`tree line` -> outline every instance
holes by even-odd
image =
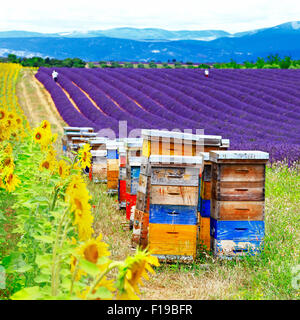
[[[290,56],[285,56],[282,58],[277,54],[271,54],[265,58],[259,57],[254,61],[245,61],[242,63],[238,63],[232,59],[228,62],[220,63],[211,63],[207,64],[205,63],[197,64],[190,61],[185,62],[181,61],[176,61],[176,59],[168,60],[168,62],[154,61],[153,60],[147,63],[137,62],[127,62],[105,61],[100,61],[96,63],[90,62],[86,62],[79,58],[67,58],[62,60],[46,57],[47,58],[37,57],[28,58],[24,57],[18,57],[14,54],[10,54],[4,58],[0,58],[0,62],[7,62],[18,63],[26,67],[58,67],[79,68],[83,68],[87,65],[90,68],[158,68],[158,67],[167,69],[182,68],[194,69],[196,68],[207,69],[211,68],[222,69],[230,68],[235,69],[242,69],[246,68],[259,69],[300,69],[300,60],[292,60]]]

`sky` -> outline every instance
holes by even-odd
[[[231,33],[273,26],[291,21],[300,21],[300,0],[225,0],[221,1],[211,0],[186,0],[182,1],[170,0],[153,0],[149,1],[135,0],[111,0],[106,2],[99,0],[52,0],[48,1],[36,0],[14,0],[12,1],[1,1],[0,14],[0,31],[17,30],[22,30],[46,33],[95,30],[119,27],[131,27],[144,28],[151,27],[172,30],[205,30],[212,29],[223,30]]]

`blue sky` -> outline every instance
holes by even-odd
[[[135,0],[110,1],[92,0],[79,1],[71,0],[52,0],[48,1],[34,0],[14,1],[2,1],[0,15],[0,31],[11,30],[24,30],[42,32],[51,32],[82,31],[113,28],[118,27],[154,27],[172,30],[180,30],[187,29],[192,30],[221,29],[232,33],[260,28],[273,26],[290,21],[300,21],[300,0],[245,0],[241,1],[233,0],[216,1],[212,0],[187,0],[183,1],[167,0],[153,0],[149,1]]]

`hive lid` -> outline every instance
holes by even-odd
[[[103,144],[107,142],[108,140],[107,138],[101,137],[96,137],[90,140],[90,142],[91,145],[99,144]]]
[[[128,139],[124,139],[124,143],[125,147],[130,148],[141,148],[143,144],[143,139],[141,138],[126,138]]]
[[[65,135],[68,136],[72,136],[77,137],[75,136],[91,137],[96,137],[96,133],[83,131],[79,132],[80,131],[76,132],[66,132]]]
[[[92,156],[99,157],[106,157],[107,155],[107,150],[92,150],[90,151],[92,155]]]
[[[203,161],[209,161],[209,152],[200,152],[198,155],[198,156],[203,158]]]
[[[222,139],[221,142],[221,147],[224,148],[229,148],[230,146],[230,140],[228,139]]]
[[[269,158],[269,153],[264,152],[260,151],[253,151],[235,150],[232,150],[228,151],[210,151],[209,153],[209,157],[210,161],[215,162],[219,160],[268,160]]]
[[[172,164],[193,164],[198,165],[203,163],[202,158],[203,157],[197,156],[182,156],[162,155],[150,155],[149,160],[150,163]]]
[[[123,146],[123,141],[110,140],[109,142],[109,139],[106,143],[106,149],[109,150],[115,150],[122,146]]]
[[[68,131],[78,132],[83,131],[92,131],[93,133],[94,129],[95,128],[89,127],[63,127],[63,129],[65,132]]]
[[[198,144],[203,145],[209,145],[216,146],[214,145],[220,146],[221,144],[222,137],[221,136],[211,135],[205,135],[180,132],[170,131],[156,130],[148,129],[144,129],[143,128],[142,133],[143,138],[148,139],[151,137],[155,138],[153,139],[162,138],[171,138],[180,140],[193,141],[198,142]]]
[[[141,166],[142,162],[142,157],[130,157],[128,160],[129,167],[130,166]]]

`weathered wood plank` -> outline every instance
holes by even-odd
[[[182,255],[191,256],[195,257],[196,253],[196,245],[197,225],[177,225],[159,224],[155,224],[149,223],[149,249],[153,254],[166,255]]]
[[[208,217],[201,217],[200,215],[199,228],[199,235],[198,242],[205,246],[208,251],[210,250],[211,243],[210,228],[210,218]]]
[[[107,159],[107,170],[110,171],[114,171],[119,170],[119,160],[117,159]]]
[[[151,185],[170,185],[193,186],[198,186],[199,182],[199,169],[197,168],[180,167],[176,168],[168,167],[152,167],[151,178]]]
[[[151,185],[151,196],[150,203],[153,204],[179,205],[184,205],[197,206],[198,198],[198,187],[182,186],[163,186]]]
[[[247,182],[252,181],[265,181],[265,165],[263,164],[218,164],[212,163],[212,179],[219,181],[243,181]]]
[[[210,217],[211,213],[210,214],[211,210],[211,200],[202,199],[201,197],[200,213],[201,216],[204,217]]]
[[[247,241],[233,240],[218,240],[214,238],[211,238],[211,245],[214,256],[221,258],[230,258],[243,256],[248,255],[253,255],[258,254],[263,250],[263,246],[264,244],[263,240],[251,240]]]
[[[164,205],[150,204],[150,223],[168,224],[172,224],[197,225],[197,210],[196,206],[184,206],[168,205]]]
[[[264,201],[218,201],[213,199],[211,205],[211,217],[217,220],[264,220]]]
[[[244,220],[236,221],[232,221],[216,220],[211,217],[211,227],[210,232],[211,236],[218,240],[238,240],[242,241],[255,240],[260,240],[264,238],[264,234],[265,228],[264,221],[242,221]]]
[[[265,195],[264,181],[243,182],[239,181],[235,182],[227,181],[221,182],[213,180],[212,182],[211,197],[216,200],[223,201],[264,201]]]

